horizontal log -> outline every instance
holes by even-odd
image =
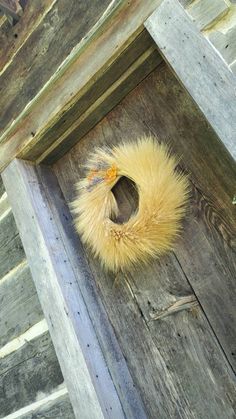
[[[44,318],[43,313],[38,298],[34,284],[32,280],[29,268],[25,263],[22,268],[19,269],[5,279],[7,280],[0,280],[0,348],[13,339],[19,336],[35,324]]]
[[[228,3],[224,0],[198,0],[197,2],[193,2],[186,10],[188,12],[199,29],[202,30],[211,25],[217,20],[218,20],[222,17],[228,12],[230,7]]]
[[[0,267],[0,278],[7,274],[7,273],[25,259],[25,255],[22,244],[16,225],[12,212],[9,212],[5,217],[1,219],[0,224],[0,262],[1,260]]]
[[[0,41],[1,45],[0,54],[0,74],[1,76],[8,66],[10,66],[13,60],[16,59],[16,55],[18,51],[25,43],[28,37],[30,37],[40,22],[52,7],[54,2],[51,0],[37,0],[37,2],[33,2],[28,1],[27,7],[23,15],[14,28],[14,29],[10,26],[8,22],[3,22],[0,32]]]
[[[21,6],[20,5],[19,0],[0,0],[0,10],[5,14],[8,16],[9,16],[14,19],[15,22],[17,22],[22,14],[23,11]]]
[[[177,76],[190,94],[232,157],[236,160],[236,144],[235,140],[236,124],[236,114],[235,99],[236,81],[234,75],[220,55],[212,46],[196,26],[187,13],[177,0],[164,0],[160,6],[155,11],[144,24],[155,41],[162,54],[174,71]]]
[[[24,414],[23,414],[16,418],[17,419],[38,419],[53,418],[58,419],[56,418],[69,419],[75,419],[75,418],[70,401],[68,394],[59,397],[55,400],[49,401],[46,403],[35,409],[31,412]]]
[[[50,64],[51,76],[49,80],[48,57],[41,72],[37,66],[36,72],[30,72],[30,78],[35,74],[45,74],[47,82],[36,95],[32,91],[32,84],[35,90],[36,82],[30,83],[30,91],[24,108],[19,109],[19,97],[17,101],[18,108],[13,122],[7,127],[7,119],[3,124],[3,129],[0,141],[0,171],[17,155],[25,159],[24,152],[30,160],[30,149],[36,144],[44,141],[45,136],[51,134],[49,145],[68,129],[71,124],[76,121],[77,116],[76,111],[76,104],[83,95],[92,95],[94,85],[103,85],[105,72],[108,78],[105,83],[106,89],[116,81],[120,71],[118,58],[121,57],[121,63],[125,63],[122,54],[134,41],[143,30],[143,22],[161,1],[159,0],[135,0],[130,3],[123,0],[112,5],[83,40],[71,51],[70,55],[61,62],[57,69]],[[14,76],[10,85],[12,90],[12,100],[9,100],[9,88],[7,100],[3,103],[9,103],[13,112],[12,102],[16,96],[16,89],[20,87],[22,92],[25,75],[22,69],[22,79],[15,84],[16,77]],[[131,64],[135,58],[129,51],[127,64]],[[34,32],[34,37],[38,36],[42,46],[42,35],[39,27],[39,33]],[[70,110],[71,118],[67,120],[62,118]],[[54,57],[56,44],[52,42],[53,54],[50,55]],[[6,118],[11,118],[9,111],[5,107]],[[30,42],[30,51],[34,51],[38,48],[33,48]],[[37,157],[45,151],[39,149]],[[115,61],[114,71],[109,71]],[[64,121],[64,127],[61,131],[61,122]],[[25,70],[25,56],[23,60]],[[77,30],[77,18],[76,23],[76,34]],[[96,102],[97,97],[93,98]],[[92,102],[87,103],[91,106]]]
[[[211,31],[208,36],[208,38],[213,45],[218,50],[225,60],[229,65],[233,63],[236,59],[236,45],[235,41],[236,37],[236,26],[234,26],[224,33],[219,31]]]
[[[162,60],[155,47],[151,46],[146,52],[142,54],[136,62],[128,68],[128,69],[103,95],[74,122],[58,140],[53,143],[51,147],[47,144],[44,152],[38,159],[35,153],[35,147],[32,147],[28,153],[23,152],[24,158],[37,159],[37,163],[42,162],[48,164],[52,164],[62,156],[87,133],[112,109],[142,80],[153,70],[159,65]],[[40,148],[42,151],[42,142],[39,143]]]
[[[12,353],[1,360],[0,367],[0,404],[1,408],[0,417],[3,417],[25,406],[34,402],[40,394],[50,393],[56,387],[62,383],[63,379],[49,333],[47,332],[41,336],[27,343],[17,351]]]
[[[3,194],[5,190],[2,180],[1,175],[0,176],[0,199]]]
[[[35,17],[31,20],[37,20],[33,30],[25,33],[25,42],[19,46],[17,54],[14,52],[8,66],[4,67],[1,73],[0,82],[0,106],[2,110],[1,117],[0,128],[1,132],[14,121],[28,104],[38,93],[56,72],[65,59],[66,60],[73,49],[90,30],[99,19],[110,2],[110,0],[82,0],[78,2],[77,0],[71,0],[68,5],[62,0],[51,0],[51,5],[46,6],[41,19]],[[18,33],[15,29],[16,38],[18,41]],[[39,10],[37,4],[36,6],[35,13]],[[24,12],[30,15],[30,10]],[[70,24],[70,30],[68,30],[68,21]]]

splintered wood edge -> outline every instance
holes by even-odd
[[[144,29],[143,23],[161,2],[161,0],[134,0],[130,2],[121,0],[110,5],[96,24],[74,49],[40,91],[11,124],[5,130],[0,138],[0,172],[16,157],[31,159],[30,150],[34,148],[36,144],[41,142],[48,131],[62,118],[63,114],[73,107],[77,102],[99,79],[114,62],[119,62],[118,58],[134,41]],[[109,75],[108,88],[116,81],[115,75]],[[42,154],[39,147],[37,158]],[[41,151],[45,154],[45,148]],[[149,42],[147,49],[151,46]],[[109,107],[105,112],[109,112]],[[55,131],[55,139],[57,139]]]

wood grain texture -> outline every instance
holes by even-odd
[[[236,89],[236,81],[235,77],[220,56],[200,32],[177,0],[164,0],[161,5],[149,18],[145,23],[146,27],[158,46],[162,54],[171,66],[178,77],[188,91],[203,113],[231,155],[236,159],[236,145],[235,141],[236,123],[236,97],[235,93]]]
[[[235,187],[236,172],[235,165],[224,150],[221,144],[192,101],[170,71],[164,65],[151,75],[110,114],[106,124],[98,127],[97,137],[94,141],[98,142],[101,135],[100,130],[106,131],[107,144],[118,136],[117,131],[122,130],[122,139],[127,140],[150,132],[169,144],[174,152],[181,156],[181,165],[189,174],[200,195],[196,195],[196,204],[199,209],[200,214],[190,225],[193,230],[186,239],[187,243],[185,250],[185,263],[182,256],[181,263],[184,269],[185,264],[188,276],[191,268],[191,284],[195,291],[195,277],[199,278],[198,296],[200,301],[204,301],[204,310],[211,321],[229,360],[236,371],[235,358],[235,335],[234,331],[236,322],[235,309],[235,270],[236,208],[232,204]],[[86,156],[85,139],[80,146],[80,154]],[[78,163],[74,160],[66,170],[71,171],[71,166],[76,172]],[[199,217],[203,219],[206,230],[198,222]],[[220,304],[215,305],[215,293],[217,293]],[[191,265],[193,254],[195,262]],[[203,242],[206,248],[201,248]]]
[[[39,144],[39,148],[36,146],[36,153],[41,157],[36,161],[48,164],[52,164],[62,156],[88,132],[112,109],[140,82],[155,68],[159,65],[162,60],[155,47],[151,46],[145,53],[140,56],[136,62],[128,68],[116,82],[112,84],[106,92],[89,108],[72,124],[58,140],[53,143],[51,147],[46,143],[45,151],[41,156],[40,151],[42,152],[42,140]],[[34,160],[38,157],[35,153],[35,147],[31,147],[29,154],[23,156]]]
[[[86,36],[81,40],[48,81],[38,94],[18,115],[9,127],[4,124],[4,130],[1,136],[0,165],[1,169],[7,165],[15,156],[25,158],[24,154],[29,157],[30,149],[43,140],[45,135],[50,135],[49,145],[58,138],[56,127],[60,120],[65,123],[65,131],[71,126],[71,122],[62,116],[76,105],[77,101],[87,93],[89,98],[89,90],[107,73],[106,89],[113,85],[119,76],[119,65],[113,65],[123,53],[143,31],[143,22],[161,1],[159,0],[133,0],[131,3],[123,0],[112,2],[111,6]],[[135,56],[132,52],[127,55],[132,63]],[[40,37],[40,48],[42,44]],[[124,57],[121,58],[124,64]],[[114,71],[109,71],[113,67]],[[137,79],[137,83],[141,80]]]
[[[180,4],[184,7],[186,7],[194,1],[195,0],[179,0]]]
[[[0,219],[3,219],[6,215],[8,213],[11,211],[10,207],[6,193],[4,193],[0,198]]]
[[[40,175],[41,181],[47,191],[47,198],[54,218],[60,226],[60,231],[64,244],[67,249],[70,262],[73,269],[77,277],[77,284],[86,305],[89,309],[89,315],[91,319],[95,333],[102,351],[123,408],[126,417],[131,418],[146,418],[142,402],[131,377],[124,357],[120,348],[104,307],[101,301],[99,292],[87,263],[85,253],[80,241],[74,230],[72,217],[66,203],[55,176],[52,176],[51,172],[43,166]],[[79,314],[81,317],[81,306]],[[76,288],[74,291],[77,294]]]
[[[228,64],[232,64],[234,60],[235,62],[236,56],[236,41],[235,43],[236,35],[236,27],[233,27],[230,29],[225,33],[219,32],[221,31],[214,31],[210,32],[208,37],[210,41],[219,52]]]
[[[236,59],[235,62],[234,60],[230,66],[231,71],[235,74],[236,74]]]
[[[43,319],[43,314],[32,278],[28,266],[24,265],[22,269],[18,270],[14,275],[10,276],[5,280],[0,282],[0,347],[4,346],[9,341],[19,336],[39,321]]]
[[[0,262],[1,260],[0,267],[0,278],[6,274],[18,264],[25,258],[25,254],[23,248],[16,225],[14,219],[12,212],[11,212],[3,218],[0,223]]]
[[[19,0],[1,0],[0,3],[0,10],[8,16],[9,16],[14,19],[15,22],[19,20],[19,18],[23,11],[19,3]]]
[[[92,258],[90,252],[86,250],[88,260],[111,322],[115,330],[135,383],[143,399],[150,418],[192,417],[234,417],[236,391],[231,367],[233,363],[230,353],[235,336],[228,322],[229,317],[236,324],[233,292],[235,273],[232,253],[227,259],[227,263],[230,267],[225,275],[218,271],[218,266],[225,264],[225,258],[221,251],[214,255],[215,248],[220,249],[226,246],[228,252],[232,251],[221,234],[221,218],[216,215],[221,212],[216,203],[222,187],[221,182],[229,183],[227,190],[232,179],[227,177],[223,179],[222,172],[216,172],[213,179],[207,176],[211,169],[211,162],[215,168],[215,156],[211,161],[204,147],[205,138],[210,138],[207,147],[220,150],[221,159],[229,158],[213,132],[187,94],[181,87],[165,65],[149,76],[63,158],[53,166],[67,201],[71,202],[74,198],[75,190],[72,185],[85,173],[83,167],[87,155],[97,146],[116,144],[151,132],[171,144],[172,148],[182,154],[181,164],[188,168],[190,179],[203,187],[205,193],[209,192],[211,197],[208,214],[200,210],[198,225],[190,210],[187,218],[183,236],[178,244],[176,253],[167,255],[158,261],[154,261],[147,267],[140,267],[131,274],[113,276],[103,271],[97,261]],[[124,182],[116,193],[120,200],[121,208],[129,209],[136,205],[130,193],[131,189]],[[192,205],[195,209],[199,207],[199,200],[193,195]],[[189,231],[192,225],[195,230],[199,229],[196,241],[193,236],[193,230]],[[217,273],[221,286],[212,281]],[[194,263],[190,276],[190,270],[192,258]],[[196,277],[200,283],[195,289]],[[220,304],[215,305],[216,294]],[[234,237],[229,228],[232,243]],[[230,394],[231,401],[224,394]],[[204,291],[200,290],[204,281]],[[203,302],[204,312],[200,309]],[[235,170],[231,163],[230,170]],[[215,231],[214,240],[211,232]],[[224,168],[225,161],[220,167]]]
[[[52,6],[54,1],[52,0],[37,0],[37,2],[33,2],[28,1],[27,5],[21,18],[17,24],[13,26],[6,24],[0,28],[0,41],[1,45],[0,56],[0,76],[3,73],[7,66],[9,66],[14,59],[17,59],[16,55],[18,51],[19,51],[43,18],[44,16]]]
[[[186,10],[188,12],[199,29],[202,30],[213,24],[217,19],[219,19],[225,15],[229,9],[228,3],[224,0],[197,0],[192,3]]]
[[[36,410],[34,412],[25,414],[19,416],[19,419],[60,419],[58,418],[67,419],[73,419],[75,418],[70,401],[68,395],[63,395],[55,400],[47,403]]]
[[[81,94],[77,93],[77,101],[71,106],[63,112],[63,117],[57,119],[52,127],[48,127],[42,138],[34,139],[34,144],[29,148],[28,153],[25,149],[24,153],[25,159],[35,160],[49,148],[58,142],[62,142],[64,138],[68,137],[75,129],[74,124],[77,128],[86,119],[87,119],[90,113],[95,111],[94,103],[98,102],[101,106],[101,97],[108,98],[106,97],[111,96],[112,92],[110,88],[114,80],[117,85],[124,84],[125,80],[124,74],[128,73],[129,77],[138,66],[134,63],[144,55],[147,50],[153,45],[153,41],[148,32],[143,30],[131,44],[127,46],[127,47],[115,61],[110,63],[100,76],[94,79],[90,88],[82,90]],[[133,67],[133,72],[128,68],[131,66]],[[77,137],[77,132],[73,137]],[[145,58],[148,59],[150,54]]]
[[[66,4],[63,0],[57,0],[49,10],[45,17],[33,31],[29,37],[19,50],[18,53],[6,69],[1,76],[1,90],[0,105],[2,110],[0,126],[1,131],[5,129],[19,114],[32,99],[36,96],[39,91],[49,80],[72,50],[94,25],[109,4],[111,0],[105,0],[81,1],[73,0]],[[68,30],[68,21],[70,24],[70,30]]]
[[[58,219],[54,216],[48,198],[49,194],[42,185],[42,181],[33,166],[20,161],[14,161],[6,170],[3,175],[5,185],[19,228],[38,293],[62,369],[75,413],[79,418],[123,418],[124,414],[105,361],[84,302],[77,284],[77,279],[73,268],[70,263],[70,256],[66,248]],[[15,199],[16,189],[19,200]],[[24,209],[22,203],[26,204]]]
[[[212,219],[217,216],[214,210],[206,199],[195,186],[193,186],[192,193],[191,211],[189,215],[189,220],[184,226],[184,246],[182,242],[176,250],[176,255],[181,265],[184,272],[192,286],[196,295],[199,300],[204,311],[207,315],[209,321],[235,373],[236,373],[236,338],[235,334],[236,316],[235,310],[236,304],[236,253],[228,246],[226,242],[220,239],[216,231],[212,226]]]
[[[1,176],[0,174],[0,198],[1,198],[5,190]]]
[[[51,392],[54,388],[63,382],[63,379],[49,333],[45,334],[24,345],[21,349],[1,359],[0,368],[0,404],[1,408],[0,415],[1,418],[35,401],[37,397],[42,397],[43,394]]]
[[[130,129],[123,133],[125,139],[138,136],[141,132],[152,133],[161,139],[168,142],[175,153],[182,157],[181,164],[190,174],[193,182],[202,192],[208,203],[212,215],[210,221],[211,228],[216,230],[224,239],[229,246],[236,251],[236,208],[232,204],[232,199],[235,193],[236,164],[227,152],[202,114],[197,108],[192,99],[180,85],[173,74],[163,64],[146,79],[135,91],[134,95],[130,94],[127,98],[126,113],[128,112],[128,118],[121,111],[119,106],[114,113],[117,121],[120,117],[120,125],[130,118]]]

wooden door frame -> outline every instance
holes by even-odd
[[[178,0],[134,0],[130,2],[121,0],[110,7],[88,35],[77,46],[51,79],[16,119],[5,130],[0,138],[0,172],[16,157],[38,163],[42,162],[52,164],[64,154],[116,105],[162,61],[161,55],[168,62],[179,79],[196,103],[231,155],[236,158],[236,143],[234,139],[236,130],[236,108],[234,104],[236,97],[236,78],[224,60],[198,29]]]
[[[203,36],[177,0],[166,0],[155,10],[161,0],[147,2],[140,0],[135,8],[122,2],[108,13],[93,33],[73,53],[58,73],[5,132],[0,140],[0,169],[18,227],[49,328],[77,418],[146,418],[145,411],[139,395],[135,388],[123,355],[105,312],[98,298],[80,287],[80,281],[90,275],[81,245],[72,246],[76,236],[70,226],[71,217],[63,199],[55,177],[50,169],[38,164],[42,162],[50,164],[59,158],[103,117],[131,90],[161,62],[160,54],[144,29],[144,24],[156,43],[163,57],[170,65],[181,82],[193,98],[234,159],[236,155],[235,135],[236,111],[234,104],[236,88],[235,77],[223,60]],[[130,22],[116,46],[117,35],[123,27],[124,13]],[[108,365],[104,355],[112,346],[113,351]],[[99,336],[100,325],[95,313],[103,319],[103,334]],[[94,61],[94,51],[103,48],[98,60]],[[96,90],[103,82],[104,90],[95,95]],[[24,162],[18,158],[33,161],[37,166]],[[185,43],[184,56],[180,50],[183,43]],[[78,77],[87,69],[87,77]],[[78,118],[79,107],[84,110]],[[118,385],[114,387],[113,375]],[[65,114],[68,120],[64,125]]]
[[[36,166],[21,160],[15,159],[3,172],[3,180],[24,248],[41,305],[48,324],[49,330],[65,380],[75,415],[80,419],[103,418],[115,419],[130,418],[146,419],[144,408],[140,397],[134,385],[125,360],[96,289],[95,285],[91,286],[91,274],[80,242],[73,228],[72,218],[64,199],[55,175],[49,167],[40,165]]]

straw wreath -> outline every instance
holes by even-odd
[[[152,257],[156,257],[173,248],[174,242],[181,229],[181,221],[185,211],[188,194],[188,181],[186,176],[176,171],[178,160],[170,154],[168,147],[159,143],[155,137],[143,137],[134,142],[123,143],[119,145],[104,149],[98,148],[89,158],[86,167],[87,172],[86,177],[79,181],[76,186],[78,195],[72,204],[72,209],[75,216],[75,226],[83,242],[90,246],[95,256],[99,257],[105,267],[113,271],[128,269],[140,262],[146,262]],[[112,192],[112,188],[122,176],[131,179],[136,185],[139,197],[138,209],[126,223],[118,224],[113,221],[119,212],[116,200]]]

